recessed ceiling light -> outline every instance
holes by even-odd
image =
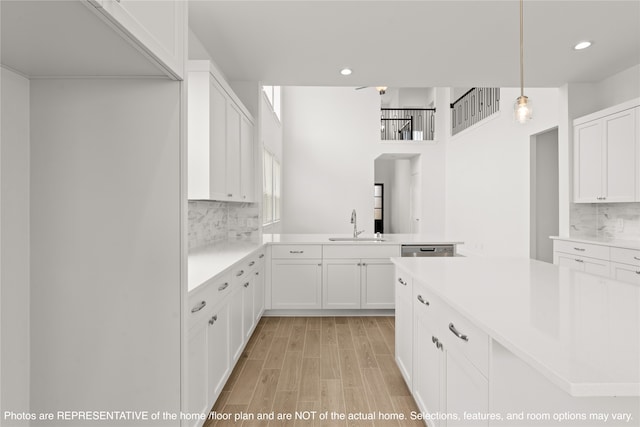
[[[340,72],[342,76],[347,76],[352,74],[352,70],[349,68],[343,68]]]
[[[593,44],[589,41],[583,41],[578,43],[574,46],[574,50],[582,50],[587,48],[591,46]]]

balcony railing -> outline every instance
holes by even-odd
[[[435,108],[427,109],[386,108],[381,108],[381,140],[391,140],[396,141],[403,140],[411,140],[415,141],[426,140],[434,140]]]
[[[476,88],[471,89],[450,105],[451,109],[451,126],[452,136],[470,127],[498,111],[499,111],[500,92],[500,88]]]

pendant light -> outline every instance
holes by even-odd
[[[521,90],[520,95],[516,100],[514,106],[514,117],[516,121],[523,124],[532,118],[532,111],[533,113],[532,103],[527,96],[524,95],[524,56],[523,52],[524,48],[523,37],[523,0],[520,0],[520,84],[520,88]]]

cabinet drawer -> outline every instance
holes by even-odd
[[[443,311],[444,304],[421,284],[416,280],[414,280],[413,287],[412,302],[414,305],[414,316],[419,313],[429,319],[430,323],[435,324],[442,319]]]
[[[406,272],[396,267],[395,278],[395,293],[396,301],[401,300],[410,300],[412,296],[412,284],[413,280],[411,276]]]
[[[554,240],[554,251],[577,255],[587,257],[596,258],[608,261],[610,256],[610,248],[606,246],[562,240]]]
[[[445,305],[439,309],[438,318],[442,323],[438,325],[441,338],[448,351],[463,355],[486,377],[488,377],[489,355],[489,338],[487,334],[482,331],[463,316],[455,312]]]
[[[273,245],[272,250],[272,258],[277,259],[305,259],[322,258],[322,245]]]
[[[323,258],[388,258],[400,256],[400,247],[397,245],[388,245],[369,244],[365,245],[323,245]]]
[[[640,250],[627,249],[623,248],[611,247],[611,261],[613,262],[627,264],[640,267]]]
[[[205,319],[213,308],[227,296],[231,288],[231,274],[228,272],[219,275],[211,279],[188,294],[188,326],[190,327],[197,324]]]
[[[622,281],[628,283],[632,283],[640,286],[640,267],[630,265],[626,264],[616,263],[611,263],[611,277],[616,280]]]
[[[261,266],[264,262],[264,251],[258,251],[246,257],[240,262],[238,264],[238,268],[235,270],[243,270],[246,272],[252,272]]]

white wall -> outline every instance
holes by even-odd
[[[640,97],[640,64],[637,65],[607,78],[598,83],[595,90],[599,97],[600,105],[598,109],[602,109],[636,98]]]
[[[1,321],[1,363],[0,370],[2,395],[0,413],[6,411],[29,412],[30,326],[29,298],[30,294],[29,229],[29,80],[7,70],[0,69],[2,113],[1,123],[0,168],[0,220],[1,240],[0,245]],[[2,425],[26,425],[27,423],[4,421]]]
[[[409,217],[410,219],[410,200],[409,202],[411,180],[410,159],[398,159],[394,161],[394,174],[391,189],[391,201],[392,209],[394,213],[391,220],[391,233],[411,233]]]
[[[261,139],[258,143],[259,151],[257,158],[259,162],[256,166],[256,175],[262,186],[262,175],[263,171],[262,162],[263,155],[262,150],[263,147],[273,154],[280,162],[281,166],[281,170],[285,161],[283,157],[283,128],[282,124],[273,111],[266,97],[260,88],[259,103],[260,101],[260,119]],[[263,233],[282,233],[282,219],[280,222],[263,227]],[[285,217],[285,212],[281,209],[281,218]],[[258,194],[264,192],[261,185]]]
[[[182,207],[187,194],[181,194],[181,83],[158,79],[56,79],[31,81],[31,224],[31,411],[50,412],[61,409],[179,411],[181,387],[181,236]],[[159,423],[177,426],[179,422]]]
[[[284,91],[283,114],[284,137],[283,158],[283,233],[352,233],[352,227],[349,221],[351,210],[355,208],[358,213],[358,226],[367,233],[373,233],[373,200],[371,196],[374,179],[374,160],[382,153],[421,154],[423,170],[422,179],[423,197],[422,232],[439,239],[444,235],[444,143],[381,143],[379,136],[379,119],[380,97],[376,91],[362,90],[357,91],[352,88],[320,87],[286,87]],[[436,116],[436,126],[443,126],[447,113]],[[445,98],[437,96],[438,107],[448,109]]]
[[[511,104],[519,95],[518,89],[502,88],[501,93],[501,112],[484,123],[459,134],[447,140],[446,167],[446,237],[466,242],[464,250],[472,254],[529,256],[529,193],[530,135],[558,126],[558,89],[527,89],[527,94],[535,103],[534,119],[525,125],[513,122]]]

